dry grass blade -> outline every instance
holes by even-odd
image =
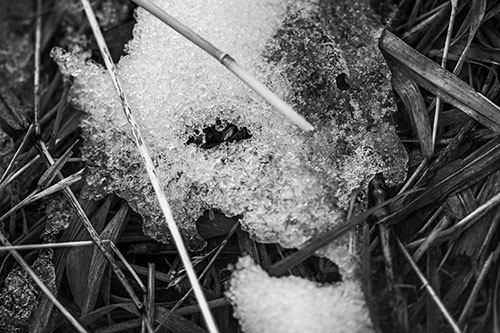
[[[401,35],[401,39],[408,41],[415,39],[418,34],[419,33],[427,28],[447,10],[446,4],[442,4],[440,7],[436,8],[433,12],[425,16],[427,17],[422,17],[420,23],[416,25],[411,29],[407,31]],[[413,13],[416,11],[412,11],[412,15]]]
[[[76,248],[70,248],[60,252],[61,254],[61,266],[63,266],[71,294],[78,308],[83,309],[85,300],[87,296],[87,285],[91,261],[93,256],[93,247],[78,247]],[[96,232],[100,234],[104,228],[105,224],[112,202],[112,196],[108,196],[100,206],[94,211],[90,210],[88,205],[84,206]],[[85,241],[90,239],[89,234],[82,225],[75,223],[78,221],[72,221],[73,223],[66,231],[62,238],[74,241]],[[109,242],[103,239],[103,243],[109,246]]]
[[[462,331],[442,302],[436,294],[423,274],[415,263],[403,244],[396,237],[396,240],[400,249],[407,261],[408,261],[422,283],[424,288],[428,291],[429,294],[432,298],[445,318],[448,322],[455,333],[461,333]]]
[[[110,242],[109,244],[112,250],[115,254],[120,260],[124,266],[129,272],[135,280],[143,292],[146,292],[146,288],[135,271],[132,266],[126,259],[116,246],[114,242]]]
[[[175,222],[165,194],[157,176],[155,168],[148,150],[143,139],[138,126],[116,75],[116,71],[110,54],[94,13],[88,0],[81,0],[87,17],[99,47],[100,51],[120,100],[124,112],[131,127],[135,143],[143,159],[144,164],[152,185],[156,194],[160,207],[166,220],[173,239],[175,243],[199,303],[202,308],[202,313],[210,332],[218,332],[217,326],[208,306],[202,289],[198,282],[197,277],[192,265],[190,258],[179,230]],[[152,331],[152,327],[147,328]]]
[[[60,171],[72,155],[72,148],[76,145],[78,141],[71,145],[61,157],[57,159],[57,161],[46,170],[38,180],[38,188],[44,189],[49,186]]]
[[[444,6],[436,13],[438,13],[430,26],[425,30],[421,36],[417,39],[418,43],[414,48],[425,55],[429,49],[443,32],[445,31],[448,25],[448,21],[450,16],[451,6],[451,1],[445,1]],[[463,6],[460,1],[459,5]]]
[[[83,170],[82,170],[61,180],[55,184],[39,192],[34,192],[29,195],[24,199],[13,207],[7,212],[2,216],[0,217],[0,221],[3,221],[21,208],[29,204],[46,197],[50,195],[65,189],[74,184],[80,181],[82,177]]]
[[[426,263],[426,269],[427,277],[429,281],[431,287],[439,294],[441,289],[441,284],[440,286],[438,263],[439,258],[436,249],[434,249],[428,253]],[[427,330],[431,332],[435,332],[438,330],[440,313],[433,299],[427,294],[426,301],[426,326]]]
[[[93,251],[92,259],[90,263],[89,273],[88,276],[84,303],[82,310],[82,314],[85,314],[89,312],[94,308],[104,275],[107,262],[103,254],[96,248]],[[116,214],[100,235],[101,240],[109,240],[111,243],[116,241],[125,227],[125,223],[129,208],[126,202],[124,202]]]
[[[4,251],[17,250],[32,250],[45,249],[52,248],[50,249],[61,248],[82,247],[87,246],[91,246],[95,244],[91,241],[76,241],[72,242],[49,243],[43,244],[32,244],[16,245],[12,245],[0,247],[0,252]],[[109,240],[103,240],[103,244],[109,242]]]
[[[495,47],[489,47],[473,43],[469,48],[464,58],[466,61],[473,63],[488,63],[498,65],[500,64],[500,60],[499,49],[498,45]],[[449,54],[448,58],[452,60],[458,60],[463,53],[466,46],[466,42],[462,41],[458,41],[450,47]],[[429,52],[429,56],[442,56],[442,50],[434,49]]]
[[[59,133],[58,134],[63,114],[63,112],[67,106],[68,101],[68,97],[70,89],[70,85],[66,83],[65,84],[64,89],[60,100],[57,107],[57,111],[56,116],[52,130],[50,142],[49,146],[52,150],[55,147]]]
[[[0,190],[4,189],[5,187],[6,186],[16,179],[26,171],[41,158],[37,155],[32,159],[28,162],[21,166],[18,170],[11,174],[7,176],[6,177],[0,185]]]
[[[40,134],[40,69],[41,49],[42,27],[42,0],[37,0],[36,4],[37,10],[36,25],[35,40],[34,63],[34,83],[33,87],[34,105],[34,118],[35,134],[38,135]]]
[[[471,22],[469,26],[469,33],[466,45],[461,54],[456,64],[453,73],[459,73],[465,61],[467,54],[472,42],[475,37],[485,15],[487,4],[487,0],[472,0],[471,7],[470,17]]]
[[[78,182],[82,179],[82,175],[84,170],[82,169],[71,175],[60,180],[55,184],[49,187],[38,193],[34,194],[32,198],[26,204],[30,203],[48,196],[64,189]]]
[[[385,30],[380,39],[380,46],[382,50],[404,66],[406,74],[410,75],[418,84],[459,109],[485,126],[495,132],[500,132],[500,108],[480,93],[476,92],[473,88],[423,55],[416,51],[393,34]]]
[[[443,54],[441,65],[442,68],[446,69],[446,65],[447,61],[450,44],[452,33],[457,12],[458,0],[451,0],[451,11],[450,16]],[[441,109],[441,101],[440,97],[437,97],[436,101],[434,118],[432,134],[432,143],[433,151],[435,146],[437,138],[437,134],[439,121],[439,116]]]
[[[155,321],[155,311],[156,313],[155,306],[155,264],[153,263],[149,263],[148,266],[148,280],[146,304],[147,304],[147,317],[152,326]]]
[[[375,313],[374,306],[376,306],[375,299],[372,293],[372,285],[370,275],[372,271],[371,264],[370,241],[370,228],[368,223],[364,223],[363,226],[362,236],[361,259],[362,264],[361,275],[361,282],[363,287],[363,291],[365,295],[367,303],[371,313]]]
[[[373,214],[384,209],[390,204],[402,199],[407,195],[413,193],[410,191],[387,200],[372,208],[351,218],[350,220],[345,223],[336,226],[330,230],[320,234],[312,239],[302,248],[296,252],[282,260],[277,262],[270,266],[268,273],[274,276],[279,276],[283,274],[291,268],[297,265],[315,254],[316,251],[326,246],[336,239],[343,235],[356,226],[362,223]]]
[[[492,226],[494,226],[498,216],[500,216],[500,211],[494,210],[480,218],[469,228],[464,231],[456,241],[455,246],[455,253],[461,253],[467,255],[475,262],[479,263],[483,261],[480,254],[482,248],[490,247],[487,234]],[[459,193],[464,206],[463,212],[457,217],[463,218],[483,204],[493,196],[500,192],[500,172],[496,171],[488,176],[484,181],[477,195],[472,189],[468,189]]]
[[[164,11],[150,0],[132,0],[136,3],[158,18],[166,24],[209,54],[217,60],[265,100],[273,106],[293,123],[305,131],[313,131],[315,128],[300,115],[288,104],[270,90],[263,84],[248,72],[236,63],[236,61],[228,54],[220,50],[173,17]]]
[[[395,62],[390,65],[392,74],[392,83],[393,87],[401,98],[410,117],[411,122],[418,137],[423,155],[428,158],[432,156],[434,147],[431,138],[432,136],[430,122],[424,99],[418,87],[415,82],[401,72],[399,63]]]
[[[468,228],[476,222],[477,222],[479,218],[483,216],[498,205],[500,204],[500,193],[498,193],[482,205],[480,206],[464,218],[449,228],[439,232],[437,235],[437,238],[442,238],[451,236],[455,234],[455,233],[459,233],[463,232],[467,228]]]
[[[471,313],[476,302],[480,289],[483,284],[487,274],[494,263],[497,261],[500,254],[500,243],[495,250],[490,254],[483,266],[477,278],[473,288],[466,303],[460,316],[458,324],[463,328],[467,321]]]
[[[0,179],[0,190],[4,185],[3,183],[7,177],[12,170],[16,161],[20,154],[23,149],[24,149],[27,142],[34,129],[34,125],[30,125],[30,126],[24,135],[20,145],[19,146],[11,159],[2,176]]]
[[[406,202],[402,208],[393,212],[392,223],[397,223],[401,221],[403,217],[426,206],[440,202],[447,196],[474,183],[487,176],[498,168],[498,163],[500,160],[500,136],[491,140],[465,159],[453,164],[442,172],[437,174],[429,183],[427,188],[415,198],[408,202]]]
[[[166,319],[166,325],[170,332],[179,333],[205,333],[206,331],[191,321],[185,318],[181,314],[174,313]],[[107,315],[113,311],[121,309],[125,310],[135,315],[139,314],[132,303],[117,303],[111,305],[105,306],[95,310],[79,318],[82,323],[87,323],[89,324],[97,321],[98,319]],[[155,316],[157,322],[159,322],[170,310],[157,306]],[[135,320],[133,327],[139,327],[141,324],[141,320]],[[209,302],[213,304],[213,301]]]
[[[441,231],[448,227],[451,222],[451,220],[446,218],[443,218],[439,223],[424,239],[424,241],[422,245],[416,250],[413,256],[415,262],[419,262],[420,260],[427,251],[434,243],[434,242],[438,237]]]
[[[475,127],[476,123],[473,119],[471,119],[463,126],[462,126],[451,142],[442,150],[440,151],[438,155],[431,163],[425,172],[429,174],[434,174],[436,170],[443,166],[448,160],[450,156],[467,138],[467,136],[471,130]]]
[[[114,259],[107,249],[89,220],[74,194],[70,188],[66,187],[63,191],[73,209],[74,209],[78,217],[88,232],[91,238],[109,262],[113,271],[131,298],[133,302],[140,312],[143,313],[143,305],[138,298],[132,287],[128,282],[125,276],[118,266]],[[35,146],[39,152],[40,155],[44,157],[49,165],[55,164],[54,160],[48,151],[46,145],[41,141],[35,141]]]
[[[216,260],[224,248],[227,244],[228,240],[232,237],[239,227],[239,222],[235,223],[230,231],[225,238],[221,243],[217,249],[214,255],[210,261],[202,272],[199,277],[200,280],[205,276]],[[191,287],[185,294],[174,306],[164,318],[160,323],[154,332],[159,332],[166,321],[169,315],[175,312],[183,303],[189,296],[193,290]]]
[[[428,159],[423,159],[411,176],[408,179],[401,189],[399,190],[398,194],[401,194],[405,192],[413,186],[418,180],[427,165],[428,165],[429,161]]]
[[[145,268],[145,267],[132,264],[128,264],[130,265],[130,270],[134,271],[137,274],[143,276],[148,277],[149,272],[148,268]],[[167,283],[167,284],[171,282],[171,279],[169,275],[165,273],[157,271],[155,271],[155,275],[154,278],[159,281],[161,281]],[[120,264],[120,266],[125,267],[125,264]],[[136,278],[140,281],[138,277]]]
[[[378,224],[380,244],[384,260],[385,268],[385,275],[388,293],[392,299],[392,307],[391,305],[392,319],[395,321],[393,325],[398,331],[407,331],[409,326],[408,321],[407,306],[396,306],[406,304],[404,296],[397,284],[395,269],[395,262],[391,244],[393,242],[390,229],[383,223]],[[373,205],[379,205],[384,202],[387,195],[384,186],[383,180],[376,176],[369,184]],[[385,218],[389,215],[388,209],[384,209],[375,213],[373,217],[374,220],[381,220]],[[369,243],[367,247],[369,250]]]

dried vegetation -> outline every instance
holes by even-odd
[[[374,326],[382,332],[500,332],[500,272],[498,264],[500,241],[498,234],[500,191],[500,140],[497,136],[500,126],[500,83],[498,78],[500,5],[494,0],[423,1],[400,1],[395,7],[376,4],[378,10],[385,13],[397,7],[397,11],[380,40],[380,46],[393,73],[393,87],[399,99],[398,127],[410,157],[409,180],[401,188],[387,188],[377,176],[368,188],[369,210],[350,216],[346,223],[320,235],[299,251],[284,249],[278,245],[257,243],[238,227],[238,219],[226,217],[215,211],[207,211],[197,222],[198,233],[209,245],[201,252],[191,254],[220,331],[237,332],[238,326],[224,292],[230,273],[227,269],[241,254],[249,254],[265,270],[275,276],[291,274],[327,284],[341,279],[337,266],[312,255],[319,249],[352,229],[360,235],[362,281]],[[82,114],[67,103],[69,82],[63,80],[48,54],[53,45],[79,47],[101,61],[83,16],[69,15],[53,1],[4,1],[0,13],[0,120],[2,128],[0,140],[0,186],[1,256],[0,331],[63,332],[86,329],[98,332],[139,332],[144,322],[164,322],[159,331],[205,332],[197,301],[190,294],[186,277],[174,247],[153,241],[143,235],[139,218],[123,200],[111,195],[97,202],[82,198],[79,120]],[[126,0],[94,1],[113,55],[117,60],[131,31],[133,6]],[[42,282],[47,288],[35,287]]]

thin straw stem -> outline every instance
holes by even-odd
[[[147,172],[157,197],[161,209],[165,218],[173,239],[185,268],[199,304],[205,321],[209,331],[213,333],[219,332],[217,326],[209,308],[201,287],[198,282],[197,277],[192,264],[190,258],[179,230],[174,220],[168,201],[157,176],[153,162],[148,149],[143,139],[136,121],[117,76],[115,67],[94,13],[88,0],[81,0],[89,22],[95,37],[107,69],[120,100],[123,110],[132,130],[134,140],[141,155]]]
[[[131,0],[133,1],[166,24],[209,54],[217,60],[270,104],[274,107],[292,122],[306,132],[314,130],[314,127],[293,109],[290,105],[285,102],[268,88],[248,72],[236,63],[236,61],[228,54],[220,50],[179,21],[175,18],[171,16],[158,6],[149,0]]]
[[[148,263],[148,277],[147,300],[147,317],[150,323],[154,323],[155,321],[155,310],[156,312],[155,305],[155,263]]]
[[[17,178],[27,170],[41,158],[38,154],[37,156],[33,157],[30,161],[22,165],[21,168],[12,174],[6,177],[6,179],[1,182],[0,185],[0,190]]]
[[[459,318],[459,325],[463,326],[467,324],[469,316],[473,309],[480,291],[481,287],[483,284],[490,269],[497,260],[500,253],[500,243],[495,250],[489,255],[482,268],[479,274],[465,305]]]
[[[481,217],[495,207],[500,204],[500,193],[497,193],[489,199],[483,204],[478,207],[473,211],[458,222],[457,222],[452,226],[446,229],[439,231],[435,236],[434,240],[441,239],[445,237],[449,237],[455,233],[463,231],[474,223],[478,221],[480,217]],[[412,242],[407,246],[410,248],[421,245],[426,242],[427,238],[423,238]],[[430,246],[431,244],[427,245]]]
[[[25,146],[27,142],[29,137],[33,131],[34,130],[34,126],[32,123],[23,137],[21,143],[11,159],[1,178],[0,179],[0,184],[2,184],[7,177],[9,173],[10,173],[14,166],[15,162],[20,154],[22,150]]]
[[[77,247],[90,246],[94,244],[92,241],[75,241],[71,242],[50,243],[40,244],[34,244],[16,245],[12,245],[4,246],[0,247],[0,252],[4,251],[19,250],[31,250],[52,248],[64,248],[69,247],[67,248]],[[103,243],[110,241],[108,240],[103,240]]]
[[[0,252],[6,251],[17,250],[30,250],[52,248],[67,248],[89,246],[95,245],[95,241],[74,241],[72,242],[63,242],[57,243],[37,244],[11,245],[0,247]],[[146,292],[146,288],[142,281],[137,274],[133,268],[116,246],[111,240],[107,239],[103,239],[102,243],[110,246],[111,250],[116,254],[119,259],[135,280],[143,292]]]
[[[227,244],[229,239],[236,231],[239,225],[239,222],[236,222],[228,234],[222,242],[212,258],[200,275],[199,278],[201,280],[209,270],[212,266],[220,254]],[[177,311],[183,303],[189,296],[193,290],[191,287],[185,294],[168,312],[162,319],[162,320],[155,330],[155,333],[159,331],[162,326],[167,320],[171,314]]]
[[[88,218],[70,187],[65,187],[62,191],[66,197],[93,241],[103,254],[109,263],[112,269],[130,297],[131,298],[139,313],[143,314],[144,307],[135,293],[132,287],[119,267],[113,257],[106,248],[102,240]],[[44,157],[49,165],[52,166],[55,162],[48,150],[44,142],[40,140],[35,141],[35,146],[40,155]],[[57,176],[62,178],[61,173]]]
[[[424,169],[424,167],[428,165],[428,160],[427,158],[423,160],[422,161],[412,175],[406,182],[403,186],[399,191],[398,194],[401,194],[410,188],[415,183],[417,179],[421,174]]]
[[[40,134],[40,71],[41,45],[42,23],[42,0],[37,0],[37,10],[36,25],[35,40],[34,63],[34,114],[35,134],[38,135]]]
[[[446,68],[447,58],[448,56],[450,43],[457,9],[458,4],[458,0],[450,0],[451,4],[451,10],[449,23],[443,52],[443,56],[442,60],[441,67]],[[439,117],[441,106],[441,101],[440,97],[436,97],[435,112],[433,127],[432,138],[432,148],[434,152],[437,137],[437,132],[439,121]]]
[[[455,333],[461,333],[462,331],[458,325],[435,292],[433,288],[430,285],[426,278],[413,260],[411,256],[408,252],[405,247],[396,236],[396,240],[401,251],[409,263],[412,268],[415,272],[422,283],[424,288],[425,288],[431,297],[431,299],[435,302],[439,309],[443,314]]]

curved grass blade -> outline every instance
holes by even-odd
[[[500,108],[480,93],[475,91],[472,87],[454,75],[412,48],[396,36],[389,31],[385,30],[382,34],[379,45],[382,50],[397,61],[401,63],[416,82],[418,84],[441,98],[446,102],[453,105],[494,132],[500,132]]]
[[[417,84],[401,71],[399,63],[395,63],[390,65],[392,74],[392,81],[393,87],[401,98],[407,111],[419,141],[423,156],[428,158],[432,156],[433,152],[433,146],[431,138],[431,128],[428,114],[423,97]]]

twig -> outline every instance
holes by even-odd
[[[395,238],[401,251],[421,281],[424,287],[427,291],[438,307],[452,328],[455,333],[461,333],[461,330],[453,318],[439,298],[436,294],[433,289],[429,284],[426,278],[415,263],[403,244],[401,242],[396,236]]]
[[[300,115],[289,105],[253,76],[239,65],[230,55],[220,50],[179,21],[175,18],[171,16],[158,6],[149,0],[132,0],[186,38],[205,51],[217,60],[270,104],[296,125],[306,132],[314,130],[314,127]]]
[[[115,67],[94,13],[88,0],[81,0],[89,22],[110,76],[113,84],[118,94],[125,115],[131,127],[135,142],[142,157],[147,172],[157,197],[160,207],[162,211],[187,273],[202,311],[203,316],[210,332],[218,332],[217,326],[209,308],[193,267],[189,255],[185,246],[180,232],[175,222],[165,194],[157,176],[155,168],[152,159],[143,139],[136,121],[117,76]],[[152,326],[147,328],[152,330]]]

